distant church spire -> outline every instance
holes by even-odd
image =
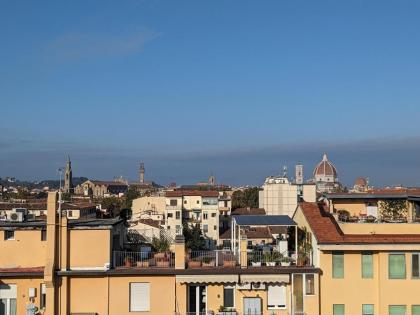
[[[145,170],[144,163],[142,162],[140,163],[139,174],[139,182],[142,184],[144,184],[145,180]]]
[[[68,154],[67,159],[65,174],[64,191],[65,192],[71,194],[73,193],[73,188],[74,190],[72,179],[72,170],[70,157]]]

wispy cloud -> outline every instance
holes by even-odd
[[[155,39],[162,35],[161,33],[148,29],[141,29],[129,34],[118,35],[79,33],[73,33],[65,34],[55,39],[47,45],[47,51],[51,54],[60,59],[74,59],[98,57],[110,57],[118,55],[123,55],[137,53],[143,51],[145,45]]]

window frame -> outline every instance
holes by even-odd
[[[235,289],[235,286],[231,286],[227,285],[228,286],[223,286],[223,306],[226,308],[231,309],[235,309],[236,307]],[[232,290],[232,294],[233,306],[226,306],[225,303],[225,290]]]
[[[411,314],[413,315],[414,314],[414,310],[413,312],[414,308],[419,308],[420,310],[420,304],[414,304],[412,305],[411,306]]]
[[[373,315],[375,314],[374,309],[374,304],[362,304],[362,315]],[[364,310],[364,306],[372,306],[373,313],[365,313]]]
[[[391,280],[402,280],[407,278],[407,263],[406,254],[403,252],[394,252],[388,254],[388,279]],[[391,277],[390,271],[391,273],[390,266],[391,266],[390,261],[391,256],[398,256],[400,255],[404,257],[404,277]]]
[[[362,279],[373,279],[374,277],[374,265],[373,252],[366,251],[361,253],[361,273]],[[370,256],[371,262],[371,271],[370,277],[364,270],[363,265],[364,267],[363,258],[365,256]]]
[[[332,313],[334,315],[339,315],[335,313],[335,307],[342,306],[343,308],[343,315],[345,315],[345,304],[333,304],[333,308]]]
[[[414,280],[420,279],[420,252],[413,252],[411,255],[411,273],[411,279],[416,279]],[[414,256],[417,256],[418,264],[418,272],[417,270],[418,275],[416,276],[413,275],[413,260]]]
[[[287,305],[288,301],[287,296],[287,289],[285,285],[283,284],[276,284],[274,285],[268,285],[267,288],[267,309],[270,310],[283,310],[287,309]],[[284,305],[269,305],[269,299],[268,294],[269,296],[269,291],[268,291],[270,286],[275,286],[280,287],[280,288],[285,295],[283,298],[285,304]]]
[[[388,305],[388,314],[391,315],[391,307],[404,307],[404,314],[407,315],[407,305],[401,304],[395,304],[391,305]]]
[[[135,312],[151,312],[151,286],[150,282],[129,282],[129,311],[130,313]],[[135,284],[141,284],[148,285],[148,308],[146,309],[136,310],[138,309],[133,310],[132,307],[132,285],[134,285]]]
[[[41,241],[43,242],[47,241],[47,230],[45,229],[41,229]]]
[[[10,241],[15,240],[15,230],[4,230],[4,240],[6,241]],[[10,232],[11,236],[9,234]]]
[[[304,274],[304,296],[314,296],[316,295],[315,280],[315,274],[311,273],[307,274]],[[307,286],[307,276],[312,276],[313,278],[313,291],[312,293],[308,293]]]
[[[332,279],[344,279],[345,273],[345,256],[343,251],[333,251],[331,255],[332,263]],[[334,267],[335,266],[334,259],[335,256],[341,256],[342,258],[342,274],[340,275],[337,274]]]

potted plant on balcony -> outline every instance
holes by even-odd
[[[365,220],[367,224],[368,223],[374,223],[376,221],[376,217],[372,215],[368,215]]]
[[[346,210],[338,210],[337,212],[339,221],[343,222],[347,222],[348,221],[350,217],[350,213]]]
[[[276,264],[275,260],[273,258],[271,253],[269,252],[265,252],[263,258],[266,266],[275,266]]]
[[[204,257],[202,261],[202,266],[205,267],[213,267],[215,266],[215,262],[213,258],[211,257]]]
[[[292,261],[293,260],[289,257],[285,256],[286,257],[282,257],[280,260],[281,267],[282,266],[290,266]]]
[[[171,254],[169,252],[170,245],[169,241],[165,238],[158,238],[154,237],[152,240],[152,245],[156,252],[154,255],[155,262],[157,267],[169,267],[170,263],[170,259],[169,259]]]
[[[131,257],[130,256],[126,256],[124,259],[124,266],[127,267],[132,267],[133,263],[133,261]]]
[[[233,254],[225,254],[223,258],[223,267],[234,267],[236,266],[236,262],[235,257]]]
[[[385,222],[396,223],[407,222],[408,212],[407,204],[405,200],[384,200],[386,201],[382,201],[380,205],[380,209],[381,217]]]
[[[188,262],[188,268],[200,268],[202,264],[201,260],[199,259],[190,259]]]
[[[260,267],[261,265],[261,259],[259,259],[260,255],[257,255],[260,253],[256,252],[258,253],[252,253],[250,258],[251,264],[254,267]]]

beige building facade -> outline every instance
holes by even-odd
[[[316,202],[316,184],[298,184],[292,183],[285,177],[277,177],[271,176],[266,179],[259,194],[259,207],[266,210],[267,215],[285,215],[292,216],[298,204],[301,199],[308,202]]]

